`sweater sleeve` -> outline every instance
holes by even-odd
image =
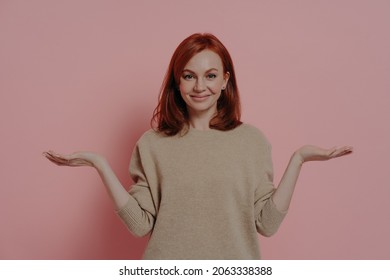
[[[150,188],[145,171],[138,143],[133,152],[132,158],[131,158],[129,170],[132,178],[135,183],[131,188],[129,192],[130,196],[126,205],[117,212],[118,215],[122,220],[131,233],[140,237],[149,233],[153,229],[156,214],[156,210]]]
[[[255,192],[255,220],[257,231],[264,236],[268,237],[272,235],[277,231],[287,212],[283,212],[278,210],[276,206],[272,200],[272,195],[275,190],[273,182],[273,171],[271,155],[271,147],[268,143],[266,150],[262,153],[262,157],[260,173],[260,183],[257,188]]]

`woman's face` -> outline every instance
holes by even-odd
[[[193,56],[185,66],[182,72],[179,87],[181,95],[187,106],[190,117],[196,115],[203,114],[205,113],[211,117],[217,112],[217,101],[221,94],[221,92],[226,86],[229,77],[229,73],[224,73],[221,58],[214,52],[209,50],[205,50]]]

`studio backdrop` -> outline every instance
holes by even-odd
[[[389,187],[388,172],[390,133],[390,74],[389,1],[340,0],[258,1],[122,1],[94,0],[48,1],[1,0],[0,5],[0,179],[0,259],[140,259],[148,238],[135,238],[127,230],[116,215],[112,204],[96,171],[91,168],[57,167],[42,156],[42,152],[51,149],[60,153],[89,150],[105,155],[123,184],[130,188],[132,182],[127,172],[132,150],[139,137],[148,129],[163,78],[173,51],[183,39],[195,32],[209,32],[214,34],[226,45],[234,61],[242,102],[242,120],[261,129],[272,144],[275,181],[277,185],[293,152],[303,144],[312,144],[328,148],[340,145],[354,146],[354,155],[333,161],[309,163],[303,167],[288,215],[276,234],[269,238],[260,237],[262,257],[268,259],[390,259]]]

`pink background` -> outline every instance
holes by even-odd
[[[2,0],[0,4],[0,104],[1,149],[0,164],[0,259],[139,259],[147,240],[134,238],[115,215],[112,205],[96,172],[89,168],[60,168],[47,161],[40,153],[49,149],[64,153],[80,150],[92,150],[104,154],[123,183],[128,187],[132,183],[127,170],[133,145],[147,128],[163,77],[172,53],[180,41],[194,32],[212,32],[224,42],[233,57],[242,98],[243,120],[262,129],[272,143],[276,184],[280,178],[293,151],[305,143],[330,147],[337,145],[354,145],[355,154],[327,163],[311,163],[304,166],[289,213],[277,234],[270,238],[260,238],[263,257],[267,259],[390,259],[389,151],[390,28],[390,2],[345,0],[325,1],[148,1],[44,0],[34,1]]]

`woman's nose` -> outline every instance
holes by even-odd
[[[206,86],[204,80],[200,78],[201,79],[197,79],[194,87],[194,91],[197,92],[202,92],[206,90]]]

